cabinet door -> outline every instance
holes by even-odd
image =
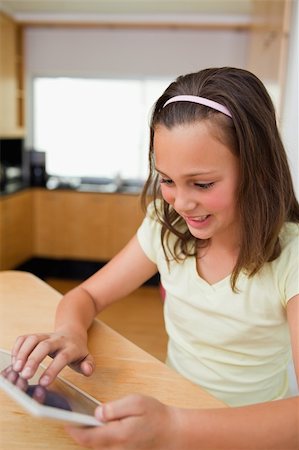
[[[119,194],[115,194],[111,196],[109,204],[110,214],[109,213],[111,234],[110,237],[111,243],[110,256],[113,256],[123,248],[129,240],[133,237],[142,221],[144,215],[140,203],[140,197],[135,195]]]
[[[0,223],[0,266],[1,270],[6,270],[14,268],[31,257],[33,253],[33,208],[32,195],[30,191],[28,191],[3,197],[0,201],[0,214],[1,218]]]
[[[23,122],[23,85],[22,62],[22,46],[21,41],[22,35],[16,23],[2,13],[0,13],[0,137],[23,137],[24,133]]]
[[[35,256],[86,259],[94,259],[98,260],[107,257],[108,231],[105,225],[107,220],[107,204],[105,196],[93,196],[92,194],[67,191],[48,191],[39,189],[34,192],[35,217]]]
[[[68,213],[67,209],[68,205],[67,200],[64,195],[62,196],[55,192],[49,192],[42,189],[38,189],[33,191],[34,201],[34,227],[35,231],[34,240],[34,252],[35,256],[42,256],[49,257],[54,256],[61,257],[65,256],[69,240],[69,233],[65,233],[65,229],[68,224],[66,217]]]
[[[38,189],[34,191],[35,219],[35,256],[82,259],[86,260],[105,261],[110,259],[132,237],[141,221],[141,211],[139,207],[139,200],[138,196],[115,194],[83,193],[68,191],[49,191]]]

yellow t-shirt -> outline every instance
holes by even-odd
[[[258,274],[250,279],[243,272],[237,281],[238,293],[232,292],[229,276],[213,285],[209,284],[197,274],[195,257],[189,257],[180,263],[172,262],[167,266],[160,239],[161,226],[155,219],[151,204],[146,217],[137,232],[138,240],[147,257],[156,263],[166,295],[164,306],[165,325],[169,337],[167,363],[185,377],[198,384],[216,397],[233,406],[262,402],[285,397],[288,391],[288,382],[287,367],[291,357],[290,340],[286,314],[286,306],[289,299],[299,293],[299,225],[292,223],[286,223],[281,232],[280,237],[282,250],[281,254],[275,261],[266,264]]]

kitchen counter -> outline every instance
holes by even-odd
[[[126,184],[118,186],[113,183],[105,184],[88,183],[84,183],[74,186],[63,183],[52,188],[44,187],[40,187],[47,190],[52,191],[68,190],[76,192],[101,193],[116,193],[125,194],[140,195],[143,186],[131,184]],[[6,184],[0,191],[0,196],[5,196],[19,192],[29,188],[34,188],[39,186],[30,186],[30,184],[23,181],[15,181]]]
[[[67,188],[51,189],[35,187],[16,186],[18,189],[8,191],[0,197],[0,240],[1,244],[0,261],[0,269],[5,270],[16,268],[23,263],[33,257],[38,257],[87,261],[107,261],[123,248],[135,233],[144,217],[144,213],[141,207],[139,194],[131,192],[117,192],[81,191]]]
[[[51,190],[68,189],[83,192],[115,193],[128,193],[139,194],[142,190],[144,182],[139,180],[131,179],[126,180],[116,177],[112,179],[108,178],[96,178],[58,177],[52,176],[47,180],[46,187]]]

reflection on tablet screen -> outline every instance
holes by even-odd
[[[43,387],[39,385],[29,385],[26,391],[26,395],[27,394],[38,402],[47,406],[53,407],[70,411],[73,411],[69,403],[66,398],[56,392],[50,390]]]
[[[47,400],[54,403],[57,402],[59,406],[55,404],[48,406],[54,406],[59,408],[66,409],[79,413],[90,415],[94,416],[94,412],[99,403],[90,398],[71,386],[65,383],[61,379],[56,378],[54,382],[50,386],[48,389],[48,393]],[[64,408],[61,406],[64,405]]]

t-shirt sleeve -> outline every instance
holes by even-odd
[[[157,263],[157,258],[159,250],[161,247],[160,243],[161,227],[156,217],[155,211],[153,203],[150,203],[147,209],[146,215],[142,223],[137,231],[137,237],[140,245],[148,258],[155,263]]]
[[[286,277],[285,290],[285,303],[287,304],[290,299],[299,294],[299,265],[298,261],[299,255],[297,255],[296,260],[293,257],[292,261],[293,263],[290,268],[288,272]]]
[[[279,264],[279,280],[282,293],[282,302],[285,307],[290,299],[299,294],[299,244],[298,229],[298,225],[292,224],[294,226],[289,226],[290,230],[291,237],[284,250],[281,258]]]

